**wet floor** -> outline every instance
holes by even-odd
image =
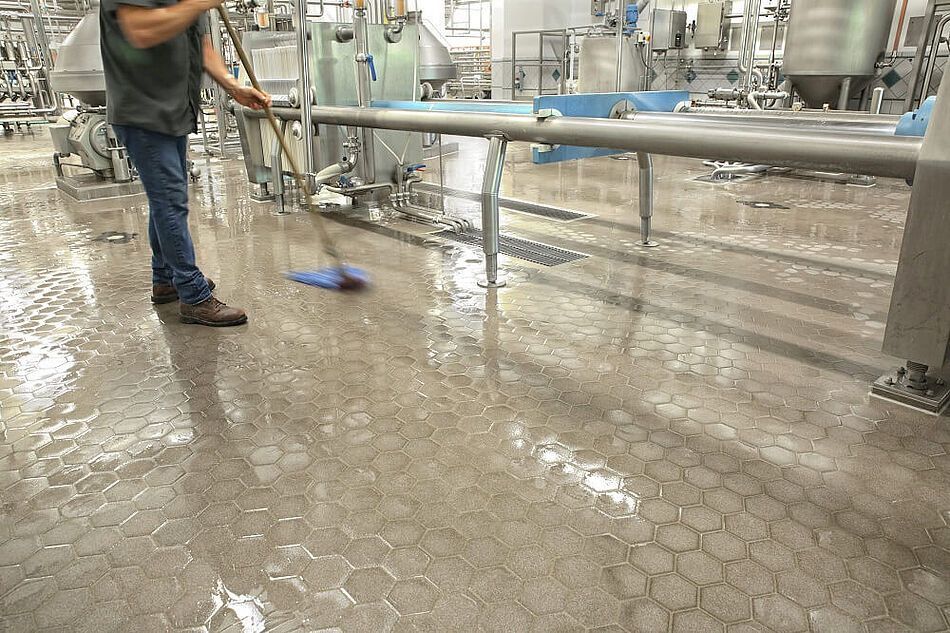
[[[249,310],[249,325],[214,331],[177,323],[176,306],[150,306],[146,210],[140,198],[82,205],[69,202],[54,188],[48,139],[14,136],[0,142],[0,631],[579,631],[942,631],[950,616],[950,428],[947,422],[868,399],[869,382],[899,362],[879,353],[910,189],[895,180],[864,188],[776,176],[721,187],[693,180],[707,171],[698,161],[657,159],[657,249],[637,247],[637,162],[602,158],[575,164],[533,167],[526,147],[512,147],[505,173],[503,195],[593,214],[569,224],[504,211],[504,231],[590,256],[552,269],[502,257],[510,287],[490,292],[475,286],[483,264],[476,248],[427,235],[436,229],[385,217],[379,222],[333,214],[328,225],[354,263],[374,275],[373,290],[361,295],[334,294],[287,282],[285,271],[323,266],[311,217],[251,202],[240,161],[199,161],[205,173],[193,188],[193,231],[202,267],[218,284],[220,298]],[[455,189],[478,190],[486,145],[465,140],[446,164],[446,182]],[[476,203],[450,198],[448,208],[477,220]]]

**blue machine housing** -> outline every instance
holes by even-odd
[[[606,119],[618,103],[629,102],[637,111],[654,112],[672,112],[678,103],[689,100],[689,93],[685,91],[652,91],[646,92],[600,93],[544,96],[535,98],[533,103],[517,103],[470,100],[426,101],[417,102],[401,101],[373,101],[372,107],[377,108],[420,111],[456,112],[535,115],[543,110],[552,110],[565,117],[599,118]],[[546,164],[623,153],[613,150],[566,146],[559,146],[546,151],[536,147],[533,152],[533,163]]]
[[[654,112],[672,112],[678,103],[689,100],[689,93],[685,91],[652,91],[646,92],[612,93],[599,93],[568,95],[557,95],[536,97],[534,101],[535,114],[543,109],[555,109],[565,117],[609,118],[612,110],[618,103],[629,101],[637,111]],[[581,147],[559,146],[550,151],[533,150],[533,160],[534,164],[547,164],[579,159],[612,155],[622,153],[614,150]]]
[[[907,113],[903,115],[894,133],[898,136],[914,136],[921,137],[925,136],[931,119],[933,109],[936,103],[936,96],[927,98],[923,105],[916,111]]]

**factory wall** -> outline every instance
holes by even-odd
[[[511,98],[511,35],[513,31],[547,28],[556,29],[592,23],[589,0],[563,0],[526,11],[524,4],[509,0],[498,0],[495,5],[492,37],[493,49],[493,92],[497,98]],[[653,88],[688,90],[694,98],[703,98],[710,88],[735,86],[738,76],[736,66],[741,19],[733,19],[728,47],[725,51],[704,51],[690,46],[682,50],[673,50],[657,58]],[[885,91],[884,113],[902,113],[916,48],[904,46],[908,25],[912,18],[924,14],[928,0],[908,0],[906,20],[892,66],[881,70],[871,87],[883,86]],[[553,62],[558,52],[550,43],[543,56],[552,64],[540,70],[526,67],[525,87],[535,87],[540,78],[546,89],[554,89],[558,85],[552,75],[557,69]],[[689,23],[696,19],[697,5],[706,0],[654,0],[651,7],[641,19],[640,27],[649,30],[651,8],[676,9],[687,11]],[[762,19],[760,31],[760,49],[764,49],[761,56],[766,57],[771,46],[772,22]],[[537,45],[532,46],[527,38],[519,42],[518,58],[537,56]],[[889,53],[896,36],[902,0],[896,0],[898,5],[889,41]],[[744,0],[733,0],[733,14],[742,14]],[[934,81],[939,81],[946,62],[945,56],[938,67]],[[780,29],[779,42],[784,35]],[[781,60],[781,48],[777,56]]]

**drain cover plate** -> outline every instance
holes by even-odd
[[[509,236],[501,235],[500,240],[500,253],[504,255],[544,266],[551,267],[586,259],[589,255],[568,250],[541,243]],[[472,246],[483,247],[483,235],[480,230],[474,229],[464,233],[458,234],[448,230],[440,231],[430,235],[439,237]]]
[[[596,217],[595,215],[562,208],[538,204],[516,199],[502,198],[498,202],[501,209],[535,216],[562,222],[571,222]],[[482,201],[479,193],[450,188],[446,188],[445,192],[447,196],[478,202]],[[428,183],[417,185],[417,190],[438,194],[439,188]]]

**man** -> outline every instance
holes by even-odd
[[[108,118],[120,142],[124,144],[143,182],[149,202],[149,237],[152,253],[153,284],[152,301],[159,304],[180,300],[180,317],[183,322],[212,326],[231,326],[247,323],[245,311],[225,305],[212,295],[214,284],[199,271],[188,225],[188,180],[186,157],[188,135],[197,131],[200,85],[205,71],[239,103],[258,110],[270,104],[270,96],[238,84],[211,43],[207,13],[223,2],[217,0],[102,0],[100,15],[101,47],[108,99]]]

